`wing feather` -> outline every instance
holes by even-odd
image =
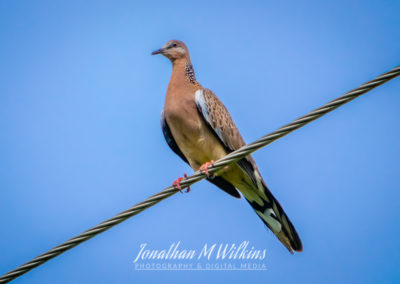
[[[245,145],[245,142],[228,111],[224,105],[212,91],[208,89],[201,89],[195,92],[195,96],[197,108],[200,114],[206,122],[209,127],[219,139],[224,146],[227,152],[229,153],[238,149]],[[257,179],[256,175],[257,167],[253,158],[249,155],[238,162],[238,164],[248,175],[257,187]]]
[[[266,225],[270,228],[282,243],[287,247],[290,252],[294,250],[301,251],[302,247],[301,241],[294,227],[279,203],[274,197],[266,185],[260,174],[253,158],[249,155],[238,162],[239,167],[250,177],[256,188],[265,194],[257,196],[263,201],[259,204],[251,198],[254,196],[242,191],[246,199]],[[197,109],[209,127],[219,139],[226,149],[228,153],[238,149],[246,144],[243,139],[226,108],[218,98],[209,89],[200,89],[195,93]]]

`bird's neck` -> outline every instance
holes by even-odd
[[[184,58],[180,59],[178,59],[173,62],[173,68],[171,78],[171,82],[179,81],[182,82],[188,83],[194,85],[198,85],[198,83],[196,79],[193,67],[191,63],[190,59]]]
[[[192,66],[190,60],[180,59],[173,62],[173,68],[165,100],[164,110],[164,114],[168,117],[169,115],[185,113],[189,111],[195,110],[194,97],[195,91],[202,87],[196,80]],[[186,109],[186,112],[182,111]]]

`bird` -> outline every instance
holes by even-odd
[[[181,40],[170,40],[158,50],[153,51],[152,55],[162,54],[172,62],[172,72],[165,98],[164,106],[161,116],[161,125],[164,138],[171,149],[195,171],[199,170],[207,175],[207,180],[234,197],[241,198],[241,193],[262,221],[292,254],[303,250],[302,242],[296,230],[280,204],[270,191],[264,181],[253,157],[249,155],[224,169],[210,175],[207,169],[217,160],[245,145],[245,142],[226,107],[212,91],[204,87],[197,81],[187,46]],[[180,177],[172,183],[176,188],[181,189],[180,182],[184,178]]]

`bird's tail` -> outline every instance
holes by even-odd
[[[241,191],[246,199],[266,226],[272,231],[286,248],[292,253],[295,251],[299,252],[302,251],[302,243],[294,227],[281,206],[269,190],[262,178],[258,183],[258,190],[248,190]]]

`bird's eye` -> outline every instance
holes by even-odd
[[[171,48],[176,47],[177,47],[177,44],[175,43],[171,45]]]

